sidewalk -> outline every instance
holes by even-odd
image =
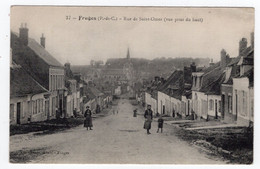
[[[234,124],[222,124],[222,125],[208,126],[198,127],[190,128],[186,128],[186,130],[193,130],[208,129],[213,129],[222,128],[237,127],[243,127],[245,126]]]
[[[54,119],[46,121],[32,122],[32,123],[17,125],[10,125],[10,136],[16,135],[19,134],[26,134],[30,133],[41,134],[48,134],[64,130],[79,126],[79,125],[83,125],[84,121],[85,118],[82,116],[81,117],[61,119]],[[111,105],[109,108],[103,109],[100,113],[96,114],[92,114],[92,118],[94,119],[106,116],[107,115],[108,115],[112,108]]]

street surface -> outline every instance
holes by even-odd
[[[156,133],[157,129],[157,122],[153,122],[152,125],[151,134],[148,136],[143,128],[144,117],[140,115],[133,117],[133,111],[135,107],[126,99],[120,99],[118,105],[113,107],[118,110],[118,114],[113,115],[111,110],[108,116],[92,120],[94,126],[92,131],[88,131],[82,126],[59,132],[53,134],[41,135],[26,134],[22,135],[15,135],[10,137],[10,152],[21,150],[44,148],[46,149],[45,153],[32,160],[31,163],[100,163],[123,163],[146,164],[223,164],[224,161],[215,159],[217,157],[211,158],[186,142],[178,139],[175,135],[170,135],[170,130],[174,130],[165,124],[164,133]],[[137,112],[140,113],[140,108]]]

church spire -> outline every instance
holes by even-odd
[[[128,46],[127,55],[127,59],[129,60],[130,59],[130,55],[129,48]]]

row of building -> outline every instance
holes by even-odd
[[[192,116],[196,119],[206,119],[204,120],[218,119],[223,122],[228,123],[234,123],[247,126],[253,122],[254,110],[254,35],[252,32],[251,37],[251,44],[248,46],[247,38],[242,38],[239,44],[239,54],[237,57],[231,58],[224,49],[220,53],[220,62],[215,63],[211,62],[209,67],[197,67],[194,62],[188,67],[186,67],[182,70],[177,70],[172,73],[170,77],[166,80],[156,77],[149,85],[145,86],[145,90],[142,95],[145,105],[150,104],[154,112],[171,116],[178,116],[185,118]]]
[[[18,33],[11,31],[10,72],[10,124],[21,124],[38,121],[43,121],[58,118],[65,118],[73,116],[77,114],[83,113],[87,105],[96,113],[100,112],[103,108],[107,107],[112,100],[111,92],[104,92],[97,89],[98,87],[94,84],[89,82],[85,82],[80,73],[74,73],[71,71],[69,62],[63,65],[54,58],[45,48],[46,39],[43,34],[39,43],[35,40],[29,37],[29,30],[25,24],[22,24]]]

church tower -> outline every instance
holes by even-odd
[[[127,60],[130,60],[130,55],[129,48],[128,46],[127,55]]]

